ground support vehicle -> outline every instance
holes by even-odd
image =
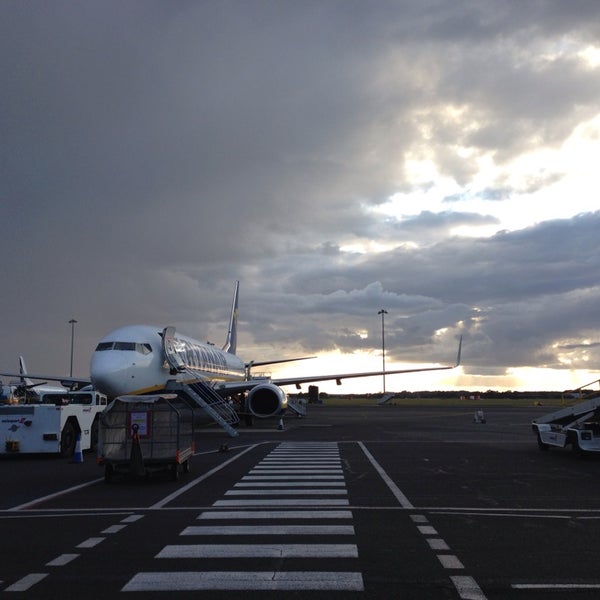
[[[570,445],[573,451],[578,454],[586,452],[600,452],[600,396],[556,411],[537,419],[532,422],[532,428],[537,438],[539,449],[546,450],[553,446],[562,448]]]
[[[135,477],[147,477],[155,471],[167,471],[173,480],[177,479],[181,471],[189,472],[191,458],[194,453],[194,430],[195,412],[200,410],[196,405],[184,396],[165,394],[143,396],[137,395],[116,397],[101,416],[98,455],[98,464],[103,465],[105,470],[105,482],[111,482],[118,473]]]
[[[53,392],[41,393],[36,403],[24,403],[0,405],[0,454],[49,453],[59,453],[65,457],[72,457],[79,437],[82,450],[97,449],[99,415],[107,406],[106,396],[96,391],[80,391],[76,392]]]

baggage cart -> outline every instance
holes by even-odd
[[[148,477],[155,471],[167,471],[174,481],[179,477],[180,472],[189,472],[191,458],[194,453],[194,406],[186,399],[175,394],[160,394],[145,396],[121,396],[114,399],[100,417],[98,464],[105,466],[105,482],[110,483],[116,474],[128,475],[137,478]]]

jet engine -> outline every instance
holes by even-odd
[[[248,411],[257,418],[265,418],[278,415],[281,411],[287,407],[287,395],[281,388],[271,383],[261,383],[251,389],[248,393],[247,403]]]

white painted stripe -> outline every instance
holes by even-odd
[[[333,465],[337,465],[341,464],[340,458],[271,458],[267,457],[262,459],[259,464],[270,463],[281,463],[287,465],[293,465],[297,464],[306,465],[320,465],[324,464]]]
[[[284,469],[280,467],[270,466],[272,467],[256,467],[249,472],[251,474],[285,474],[289,475],[304,474],[343,474],[343,470],[340,468],[313,468],[291,467]]]
[[[221,520],[242,519],[246,520],[257,519],[351,519],[353,514],[349,511],[339,510],[321,510],[299,511],[290,510],[278,511],[219,511],[203,512],[198,516],[198,520]]]
[[[71,562],[75,559],[81,555],[79,554],[63,554],[45,564],[48,566],[63,566]]]
[[[4,590],[6,592],[20,592],[29,590],[33,586],[48,576],[48,573],[31,573],[16,582]]]
[[[426,540],[431,548],[431,549],[436,550],[449,550],[449,546],[447,544],[443,539],[435,538],[428,538],[430,539],[426,539]]]
[[[331,480],[344,480],[344,476],[332,474],[324,475],[299,475],[295,473],[286,475],[247,475],[242,478],[242,481],[287,481],[291,480],[298,481]]]
[[[415,523],[428,523],[428,520],[426,516],[422,515],[410,515],[411,520]]]
[[[218,507],[223,507],[276,506],[317,506],[321,507],[328,506],[349,506],[349,499],[329,499],[325,498],[305,499],[299,499],[292,498],[288,499],[272,499],[218,500],[211,506]]]
[[[438,535],[438,533],[434,527],[429,525],[419,525],[417,527],[420,533],[424,535]]]
[[[155,558],[247,558],[298,558],[302,557],[321,558],[327,557],[338,558],[358,558],[358,550],[356,545],[352,544],[219,544],[199,545],[191,544],[189,545],[167,545],[157,554]]]
[[[464,566],[458,558],[457,556],[453,555],[437,555],[443,567],[447,569],[464,569]]]
[[[581,589],[588,590],[600,589],[600,584],[573,584],[565,583],[563,584],[513,584],[510,586],[514,589],[549,590],[576,590]]]
[[[107,528],[102,531],[101,533],[106,534],[112,534],[117,533],[123,529],[127,527],[127,525],[123,524],[121,525],[114,525]]]
[[[106,539],[107,538],[101,537],[93,537],[88,539],[76,546],[78,548],[93,548]]]
[[[289,495],[347,495],[347,489],[313,489],[309,488],[297,489],[278,489],[255,489],[233,490],[229,490],[223,495],[228,496],[266,496]]]
[[[308,461],[291,463],[288,461],[269,461],[267,462],[263,461],[253,468],[262,469],[277,469],[275,468],[290,470],[290,471],[304,469],[310,469],[318,471],[328,470],[336,470],[342,472],[342,466],[340,462],[326,462]]]
[[[315,458],[340,459],[340,452],[331,450],[333,451],[304,451],[300,452],[296,451],[275,451],[266,456],[269,458],[274,458],[305,459],[315,457]]]
[[[403,508],[415,508],[412,504],[391,479],[368,451],[362,442],[359,442],[359,445],[373,466]]]
[[[282,487],[280,486],[298,487],[298,488],[309,485],[314,486],[333,486],[344,487],[345,483],[343,481],[337,482],[327,481],[315,481],[311,478],[310,480],[299,482],[287,480],[275,482],[266,482],[262,481],[252,482],[240,482],[234,485],[234,488],[264,487]]]
[[[133,523],[143,518],[144,516],[145,515],[140,515],[134,514],[136,515],[131,515],[121,520],[121,523]]]
[[[342,572],[227,572],[185,572],[185,576],[178,572],[138,573],[121,590],[125,592],[148,591],[190,591],[213,590],[280,590],[284,591],[299,590],[317,590],[364,591],[361,573]]]
[[[461,599],[466,600],[486,600],[486,597],[478,585],[472,577],[466,576],[451,576],[450,578],[455,586]]]
[[[179,534],[182,536],[197,536],[208,535],[212,536],[231,535],[241,536],[242,535],[354,535],[355,531],[353,525],[246,525],[240,526],[234,525],[228,526],[216,525],[214,526],[188,526]]]

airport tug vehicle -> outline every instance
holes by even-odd
[[[64,457],[73,457],[78,440],[82,450],[96,449],[98,441],[99,415],[107,407],[107,396],[96,391],[79,391],[75,392],[51,392],[41,393],[36,403],[25,403],[0,405],[0,433],[3,439],[0,445],[0,454],[51,453],[58,453]]]
[[[568,444],[576,454],[582,454],[586,452],[600,452],[600,397],[598,397],[555,411],[537,419],[532,422],[532,428],[537,438],[538,445],[541,450],[547,450],[551,447],[565,448]]]

